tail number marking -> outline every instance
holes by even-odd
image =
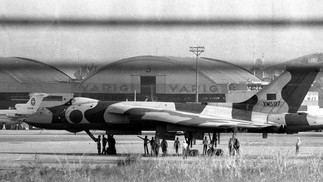
[[[270,101],[268,102],[263,102],[265,108],[266,107],[276,107],[280,105],[280,101]]]

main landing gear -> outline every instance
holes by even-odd
[[[207,151],[207,155],[212,156],[214,155],[218,156],[222,156],[224,152],[223,151],[222,149],[216,149],[217,145],[217,140],[220,144],[220,133],[215,133],[214,131],[212,138],[211,137],[210,133],[208,134],[209,136],[210,141],[209,148]]]
[[[209,137],[210,144],[207,146],[209,147],[207,150],[207,155],[211,156],[215,155],[218,156],[222,156],[224,152],[223,151],[222,149],[217,149],[217,142],[220,143],[220,133],[218,133],[214,132],[211,137],[211,133],[208,133]],[[194,138],[199,139],[203,139],[204,137],[204,133],[200,133],[186,132],[185,135],[186,140],[187,138],[188,149],[191,149],[192,147]],[[190,153],[196,153],[196,150],[190,150],[189,154]],[[194,156],[196,155],[191,154]],[[198,151],[197,152],[198,154]]]

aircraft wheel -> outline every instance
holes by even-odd
[[[216,156],[223,156],[224,153],[222,149],[216,149],[214,152]]]
[[[211,148],[207,150],[207,154],[208,156],[212,156],[214,151],[215,150]]]

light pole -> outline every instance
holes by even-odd
[[[198,56],[203,52],[204,52],[205,49],[204,46],[192,46],[188,47],[191,49],[189,51],[193,53],[196,57],[196,101],[198,104],[199,100],[198,97],[199,91],[198,76]]]

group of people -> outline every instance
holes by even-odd
[[[159,154],[159,149],[162,148],[162,156],[167,156],[168,143],[167,142],[165,138],[164,137],[161,143],[159,139],[156,136],[156,140],[153,136],[150,141],[146,135],[143,139],[143,137],[137,136],[140,138],[144,141],[144,155],[149,157],[149,153],[148,144],[150,144],[150,149],[151,147],[150,154],[152,156],[158,156]],[[112,135],[108,135],[108,138],[105,138],[105,135],[102,135],[102,140],[100,135],[99,134],[97,141],[96,139],[97,144],[98,154],[116,154],[116,150],[115,145],[116,144],[115,140]],[[239,155],[240,153],[240,143],[238,139],[236,138],[234,132],[232,136],[229,140],[228,147],[229,151],[229,155],[232,156]],[[189,154],[189,150],[190,152],[189,146],[186,140],[184,140],[182,144],[182,155],[185,160]],[[178,154],[179,156],[179,150],[181,146],[181,145],[178,136],[174,142],[174,148],[177,156]],[[203,143],[203,154],[207,156],[207,152],[209,143],[207,139],[207,137],[205,137],[202,143]],[[299,153],[299,149],[301,144],[301,139],[297,137],[296,148],[296,155],[300,154]],[[101,146],[101,142],[102,144],[102,149]],[[108,147],[106,146],[108,143]]]
[[[182,154],[184,159],[187,158],[187,157],[189,153],[189,146],[186,140],[186,138],[183,142],[182,147]],[[178,136],[174,142],[174,147],[177,157],[179,154],[179,149],[181,145]]]
[[[157,137],[155,140],[153,136],[151,140],[150,141],[146,135],[145,137],[137,136],[140,138],[144,141],[144,154],[145,156],[149,156],[149,152],[148,145],[149,143],[151,148],[150,156],[158,156],[159,154],[159,148],[162,148],[162,152],[163,152],[162,156],[166,156],[167,152],[168,144],[165,138],[163,139],[161,143]],[[178,136],[174,142],[174,148],[177,156],[178,154],[179,156],[179,150],[182,144],[182,153],[183,159],[186,159],[189,154],[190,151],[188,143],[185,138],[182,143],[180,142]],[[236,154],[240,155],[240,143],[238,139],[237,138],[236,139],[234,133],[231,138],[230,137],[228,146],[229,150],[229,155],[231,156],[235,156]],[[203,155],[207,155],[208,145],[209,147],[209,142],[206,137],[205,137],[202,143],[203,143]]]
[[[238,139],[234,137],[236,136],[235,135],[234,132],[232,136],[229,140],[228,147],[229,151],[229,155],[231,156],[235,156],[237,153],[239,156],[240,152],[240,143]],[[203,143],[203,155],[208,155],[208,146],[210,145],[208,139],[207,141],[207,137],[205,137],[202,143]],[[214,149],[213,146],[213,144],[211,148],[212,150],[213,148],[212,153]],[[217,138],[215,138],[215,142],[216,140],[217,142]],[[216,142],[214,144],[216,148]]]
[[[108,135],[108,138],[105,138],[105,135],[102,135],[102,149],[101,146],[101,137],[99,134],[97,141],[96,139],[97,144],[97,148],[99,156],[100,154],[104,154],[115,155],[116,153],[115,143],[116,144],[114,137],[113,139],[113,135]],[[108,147],[106,146],[108,143]]]
[[[144,141],[144,154],[145,156],[149,156],[149,153],[148,144],[150,144],[151,152],[150,151],[150,156],[159,156],[159,150],[161,147],[162,151],[162,156],[167,156],[168,144],[166,139],[164,137],[161,143],[159,140],[160,139],[156,137],[156,140],[153,136],[150,141],[146,135],[145,137],[137,136]],[[182,148],[183,158],[187,158],[187,156],[189,152],[188,144],[187,144],[186,140],[184,140],[182,146]],[[179,156],[179,149],[181,145],[178,137],[177,137],[174,143],[174,148],[177,156],[178,154]]]
[[[165,156],[167,155],[167,152],[168,144],[165,138],[160,143],[160,139],[156,137],[156,140],[153,136],[151,140],[150,141],[146,135],[145,137],[137,136],[144,141],[144,154],[145,156],[149,156],[149,153],[148,144],[150,144],[151,150],[150,155],[153,156],[158,156],[159,154],[159,149],[162,148],[162,155]]]

